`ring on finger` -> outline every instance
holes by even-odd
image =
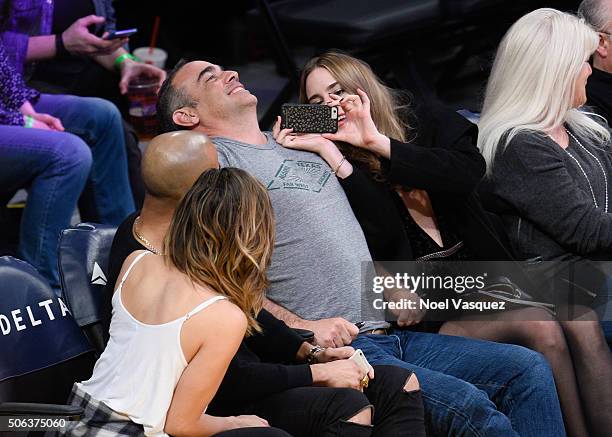
[[[366,388],[368,386],[369,382],[369,377],[366,373],[360,382],[360,386],[363,388]]]

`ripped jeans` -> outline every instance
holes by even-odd
[[[320,437],[425,437],[423,407],[420,390],[405,390],[405,386],[412,374],[409,370],[391,366],[374,366],[375,375],[364,392],[348,388],[310,387],[301,387],[287,390],[258,400],[250,405],[239,408],[235,411],[224,413],[233,414],[254,414],[267,420],[272,427],[280,428],[295,437],[315,436]],[[372,426],[353,423],[347,420],[367,408],[373,408]]]

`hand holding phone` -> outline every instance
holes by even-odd
[[[355,362],[363,372],[367,373],[366,374],[361,382],[362,388],[367,388],[369,383],[369,379],[374,379],[374,369],[369,363],[361,349],[357,349],[354,353],[349,359]]]
[[[373,368],[369,363],[367,359],[361,349],[357,349],[349,359],[355,361],[362,370],[368,374],[371,372],[373,372]]]
[[[129,37],[133,35],[138,32],[137,28],[130,28],[132,29],[120,30],[116,30],[111,32],[102,39],[108,40],[111,40],[116,39],[125,38]]]
[[[122,40],[105,40],[95,35],[95,29],[103,28],[103,23],[107,20],[102,16],[90,15],[81,18],[72,23],[66,30],[59,35],[61,41],[65,49],[72,55],[91,56],[105,55],[112,53],[120,47],[123,42]]]
[[[338,129],[338,108],[325,105],[311,104],[283,104],[281,110],[281,129],[292,128],[294,133],[336,133]]]

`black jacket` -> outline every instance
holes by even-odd
[[[593,71],[587,82],[586,90],[587,96],[587,106],[591,107],[600,115],[606,118],[608,125],[612,125],[612,74],[604,71],[593,68]]]
[[[484,210],[475,189],[483,175],[486,167],[484,159],[476,147],[477,127],[456,113],[445,108],[432,106],[416,111],[417,118],[409,123],[414,128],[407,144],[392,139],[390,160],[381,158],[381,163],[386,182],[375,181],[364,169],[354,166],[354,172],[348,177],[340,181],[356,216],[362,227],[373,259],[377,261],[409,261],[414,259],[410,243],[404,229],[402,213],[404,206],[392,186],[400,186],[426,190],[431,198],[434,211],[443,215],[455,224],[460,236],[479,260],[501,261],[513,259],[502,226],[497,217]]]

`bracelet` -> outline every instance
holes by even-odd
[[[24,118],[24,127],[27,128],[32,128],[34,123],[34,118],[28,115],[25,115]]]
[[[113,64],[115,69],[119,70],[121,65],[126,59],[130,59],[137,62],[140,60],[133,55],[129,53],[125,53],[121,55],[120,55],[115,59]]]
[[[308,353],[306,359],[307,363],[309,364],[313,364],[318,362],[317,357],[316,359],[315,354],[322,352],[327,348],[322,347],[318,345],[316,345],[312,347],[312,348]]]
[[[335,169],[334,171],[333,169],[333,174],[337,174],[337,173],[340,168],[344,163],[346,161],[346,157],[343,156],[342,160],[340,162]]]
[[[55,35],[55,41],[56,57],[60,59],[68,57],[70,54],[69,52],[64,45],[62,33],[59,33]]]

